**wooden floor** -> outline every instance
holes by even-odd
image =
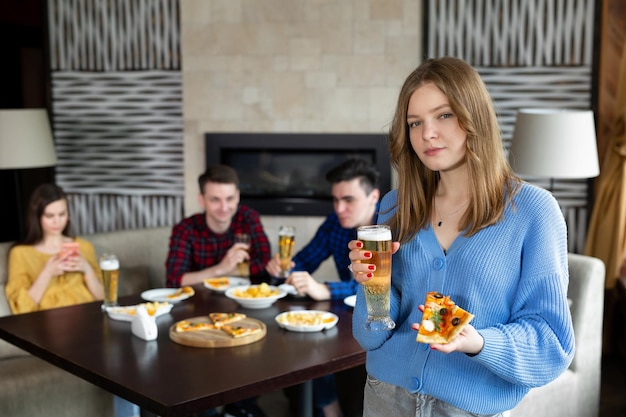
[[[607,357],[603,358],[602,371],[601,396],[599,417],[626,417],[626,360],[621,360],[616,357]],[[268,417],[291,417],[289,411],[289,405],[282,391],[278,391],[264,395],[259,398],[259,404],[266,413]]]

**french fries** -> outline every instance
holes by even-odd
[[[272,289],[267,283],[262,283],[258,285],[252,285],[248,287],[244,290],[239,289],[233,290],[233,295],[237,297],[244,298],[262,298],[274,296],[280,293],[276,288]]]
[[[315,326],[332,322],[335,319],[327,313],[323,312],[300,312],[292,311],[280,316],[277,320],[281,323],[288,324],[296,326]]]

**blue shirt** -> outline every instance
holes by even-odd
[[[358,288],[353,320],[353,336],[367,352],[366,365],[368,373],[379,380],[399,386],[412,393],[418,392],[432,396],[463,410],[479,414],[494,414],[514,408],[531,388],[547,384],[565,371],[574,357],[574,334],[567,298],[568,278],[567,233],[564,219],[557,202],[546,190],[524,183],[514,199],[514,204],[505,209],[504,218],[496,224],[483,229],[471,237],[459,235],[444,253],[431,226],[421,229],[412,240],[403,244],[392,259],[391,316],[397,327],[389,331],[368,331],[364,329],[367,313],[362,289]],[[429,345],[416,342],[416,331],[411,329],[411,323],[420,323],[422,314],[417,305],[424,304],[426,291],[437,291],[450,296],[459,306],[475,315],[471,323],[484,339],[484,348],[474,356],[458,352],[446,354],[429,349]],[[379,222],[385,222],[390,214],[384,211],[395,206],[397,192],[393,191],[382,198]]]
[[[359,284],[353,279],[352,274],[348,269],[350,262],[348,244],[351,240],[355,240],[357,236],[356,229],[352,228],[347,229],[342,227],[336,214],[334,212],[329,215],[318,229],[312,240],[295,255],[293,259],[295,264],[294,271],[305,271],[311,274],[318,269],[321,263],[329,257],[333,257],[338,274],[341,281],[335,281],[325,282],[329,289],[331,295],[331,299],[342,299],[350,295],[354,295]],[[379,206],[378,202],[374,218],[375,224]]]

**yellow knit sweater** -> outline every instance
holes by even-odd
[[[16,314],[94,301],[94,297],[87,288],[83,278],[83,273],[77,272],[67,272],[61,275],[53,276],[39,304],[35,303],[28,293],[28,291],[48,260],[53,255],[40,252],[30,245],[18,245],[11,249],[9,256],[8,279],[5,290],[12,312]],[[81,255],[89,262],[97,277],[101,280],[101,272],[96,259],[95,251],[91,243],[81,238],[76,238]]]

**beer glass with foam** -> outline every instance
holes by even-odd
[[[110,253],[106,253],[101,256],[99,265],[103,275],[104,297],[104,301],[102,306],[103,310],[109,307],[116,306],[118,303],[118,291],[119,269],[119,261],[116,255]]]
[[[386,225],[372,225],[370,226],[362,226],[357,229],[357,237],[363,244],[363,250],[372,252],[372,256],[368,261],[363,260],[359,262],[366,263],[371,263],[376,265],[376,269],[373,273],[373,278],[362,283],[367,307],[368,317],[365,327],[369,330],[389,330],[395,328],[395,323],[389,315],[390,305],[391,271],[391,251],[392,237],[390,228]]]
[[[281,270],[279,276],[281,278],[285,278],[289,275],[291,268],[291,263],[295,241],[295,228],[291,226],[281,226],[279,229],[279,252],[280,268]]]

